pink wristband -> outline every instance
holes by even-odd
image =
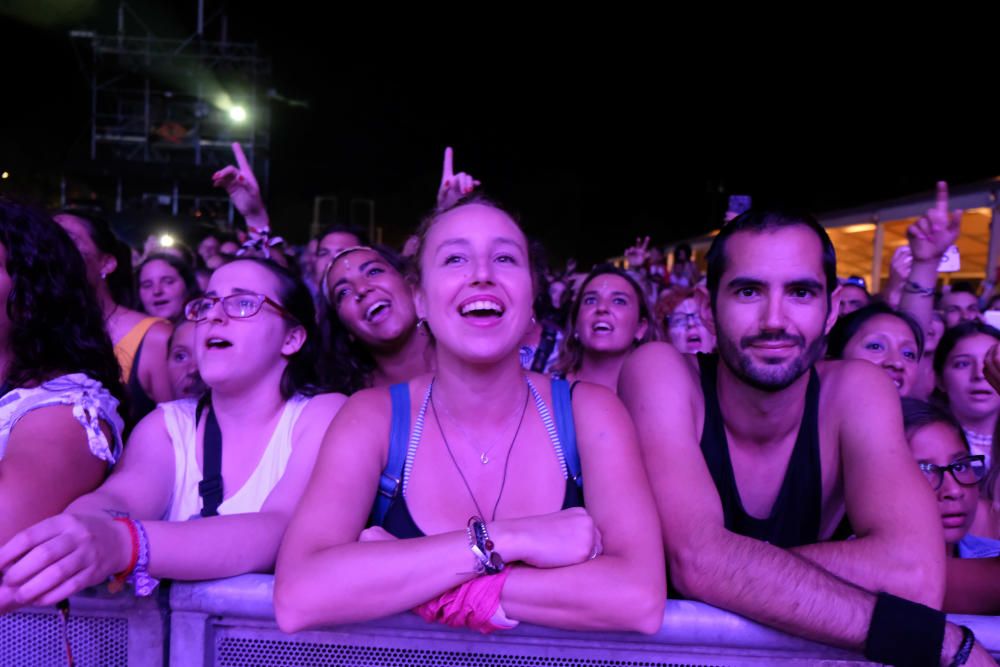
[[[440,623],[453,627],[464,627],[488,634],[497,630],[515,627],[514,625],[498,625],[492,621],[500,608],[500,596],[506,580],[512,568],[508,565],[504,570],[495,575],[477,577],[412,610],[427,621]]]

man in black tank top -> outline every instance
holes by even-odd
[[[747,211],[721,230],[708,254],[708,284],[701,317],[718,335],[719,357],[701,358],[697,369],[671,346],[652,342],[636,350],[624,366],[618,391],[634,418],[660,514],[672,584],[682,593],[802,637],[862,651],[875,661],[950,664],[964,639],[963,630],[946,622],[939,612],[944,592],[944,560],[940,522],[932,495],[911,458],[904,438],[898,392],[880,368],[863,362],[820,362],[826,336],[838,313],[835,252],[827,234],[810,215]],[[857,538],[828,542],[845,517]],[[972,658],[990,660],[978,645]]]

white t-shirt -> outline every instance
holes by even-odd
[[[197,430],[196,417],[197,401],[193,398],[159,404],[159,409],[163,411],[166,427],[173,447],[175,468],[172,498],[163,520],[182,521],[200,516],[203,503],[197,489],[204,476],[196,457]],[[298,418],[310,399],[299,394],[287,401],[278,423],[257,466],[246,482],[239,490],[225,498],[218,508],[219,515],[257,512],[283,475],[292,451],[292,434]]]

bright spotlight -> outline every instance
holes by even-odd
[[[175,242],[174,237],[169,234],[165,233],[160,236],[159,241],[159,246],[167,248],[174,246]]]
[[[246,120],[247,116],[247,111],[242,107],[237,105],[233,105],[229,110],[229,116],[233,122],[240,123]]]
[[[1,175],[0,173],[0,178],[4,179],[5,180],[9,178],[9,172],[7,171],[3,171]]]

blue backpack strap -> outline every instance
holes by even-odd
[[[570,383],[565,379],[553,377],[551,381],[551,386],[553,406],[553,414],[566,463],[570,476],[578,487],[582,488],[582,470],[578,451],[571,399]]]
[[[410,399],[408,383],[399,383],[389,387],[391,402],[391,425],[387,464],[380,477],[378,492],[376,496],[371,519],[371,525],[381,525],[392,500],[401,490],[401,483],[410,432]]]

